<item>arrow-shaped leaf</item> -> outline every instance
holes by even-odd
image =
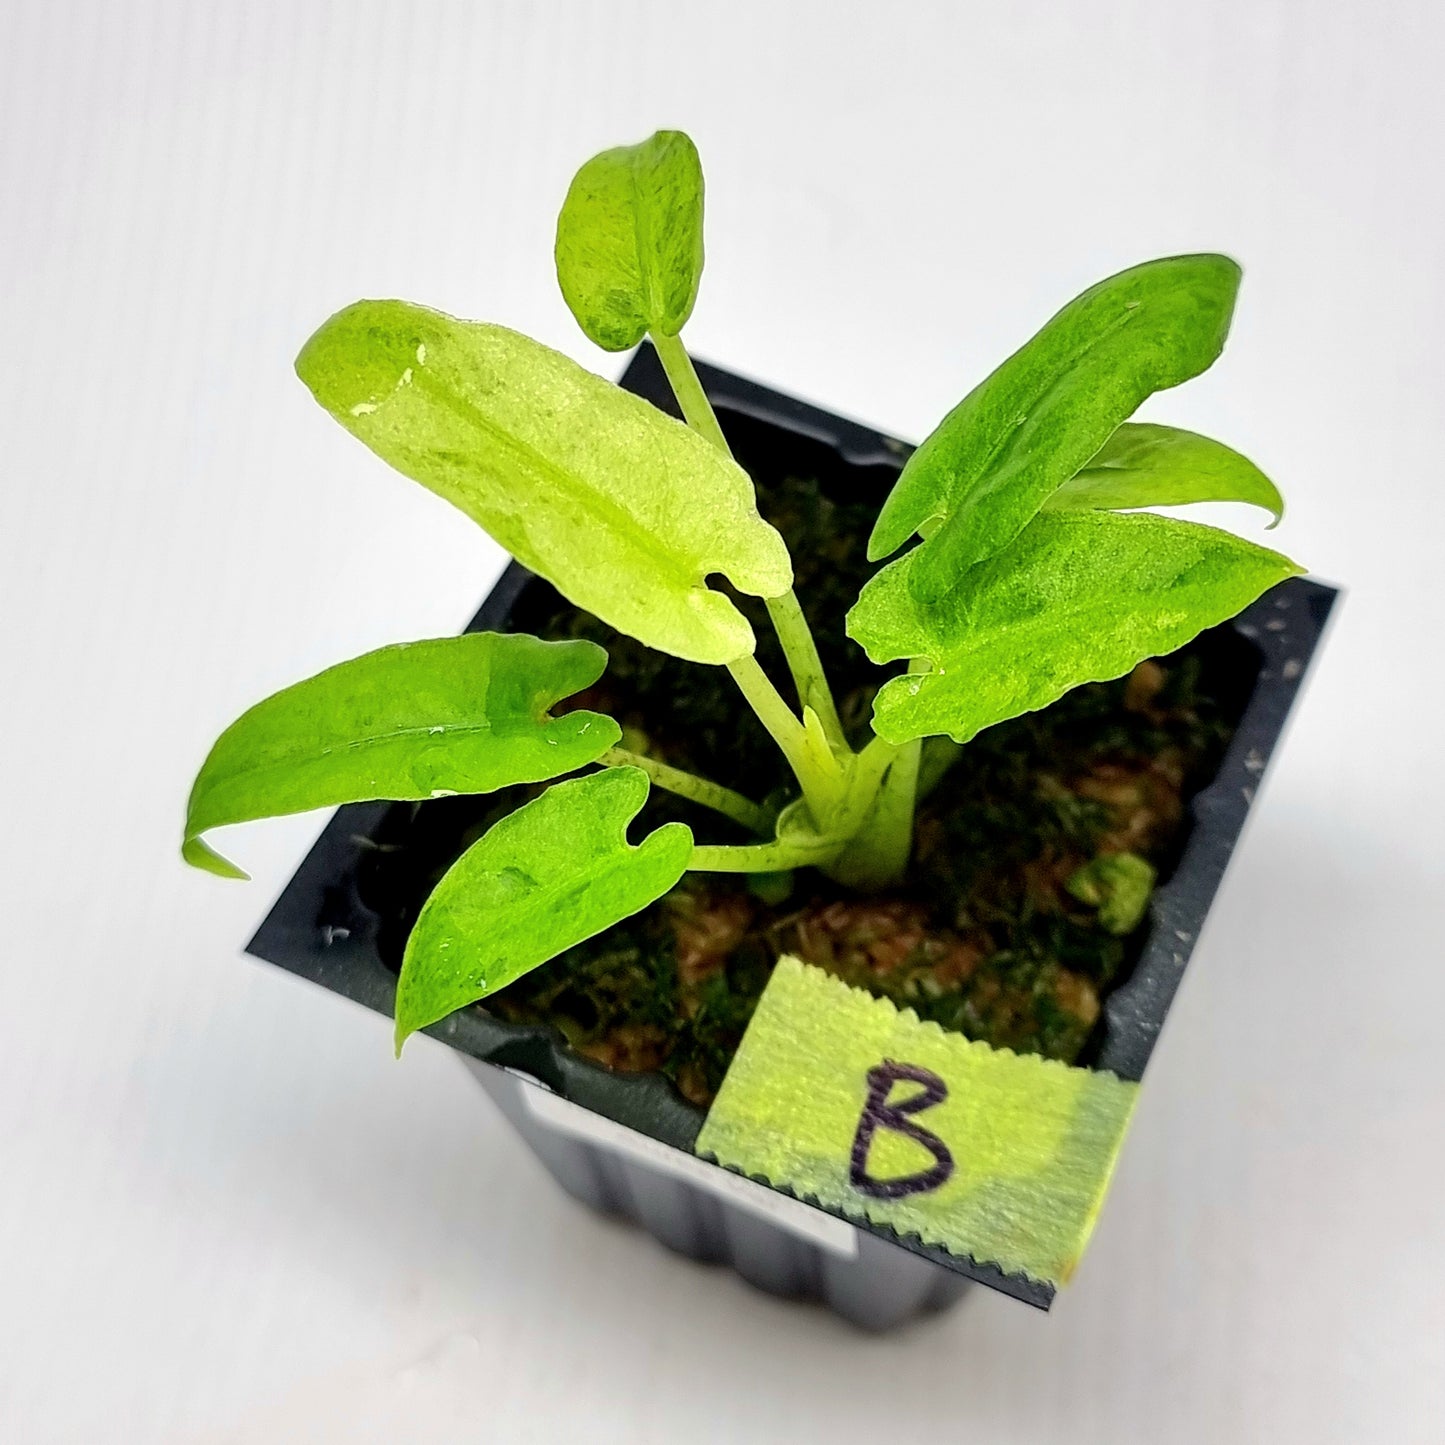
[[[772,598],[791,587],[791,564],[781,536],[758,515],[752,481],[731,459],[680,423],[545,346],[499,326],[465,322],[396,300],[357,302],[325,323],[300,353],[296,370],[335,419],[393,466],[460,508],[525,565],[554,584],[569,600],[650,646],[696,662],[727,663],[753,652],[753,631],[731,600],[704,583],[709,574],[722,573],[742,592]]]
[[[647,332],[664,337],[677,335],[692,312],[703,267],[703,175],[693,142],[680,131],[660,131],[640,144],[607,150],[588,161],[576,174],[559,215],[555,248],[557,274],[564,298],[586,335],[605,350],[620,351],[636,345]]]
[[[649,788],[647,776],[637,768],[611,768],[554,786],[495,825],[451,867],[423,907],[406,946],[396,997],[396,1045],[398,1052],[408,1036],[481,999],[554,956],[636,912],[668,891],[682,876],[692,855],[692,834],[683,823],[666,823],[633,848],[626,841],[626,827],[645,802]]]
[[[1276,525],[1285,509],[1282,497],[1270,479],[1244,456],[1219,442],[1191,432],[1160,425],[1127,423],[1118,427],[1089,465],[1055,491],[1044,504],[1045,511],[1118,510],[1213,501],[1232,501],[1254,504],[1272,513]]]
[[[931,734],[946,734],[963,743],[987,726],[1045,706],[1079,684],[1121,676],[1144,658],[1174,651],[1206,628],[1230,618],[1276,583],[1303,570],[1286,557],[1213,528],[1145,513],[1040,514],[1006,549],[969,570],[950,596],[934,607],[918,603],[908,575],[923,549],[908,553],[871,580],[848,618],[848,631],[876,663],[923,656],[933,662],[933,672],[891,678],[876,695],[874,730],[892,744]]]
[[[588,641],[547,642],[522,634],[479,633],[387,647],[338,665],[275,694],[247,711],[219,737],[195,781],[188,806],[182,855],[189,863],[227,877],[247,876],[207,846],[200,835],[211,828],[374,798],[417,801],[440,795],[485,793],[516,783],[546,780],[595,761],[619,740],[620,728],[611,718],[585,710],[549,718],[549,707],[595,682],[607,664],[604,649]]]
[[[1099,283],[1076,298],[954,408],[910,458],[879,516],[868,549],[872,560],[891,554],[916,531],[928,538],[910,572],[911,584],[924,601],[944,597],[967,568],[1007,546],[1059,486],[1079,472],[1147,396],[1198,375],[1218,356],[1228,331],[1240,274],[1237,264],[1218,254],[1167,258],[1140,265]]]

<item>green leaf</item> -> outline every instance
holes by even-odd
[[[665,824],[634,847],[626,842],[626,827],[645,803],[650,785],[641,769],[611,768],[551,787],[538,798],[497,823],[450,868],[424,906],[407,943],[396,996],[396,1046],[398,1054],[407,1036],[486,996],[568,948],[635,913],[668,891],[683,875],[692,853],[692,832],[682,823]]]
[[[682,131],[659,131],[641,144],[607,150],[585,163],[573,180],[558,219],[555,254],[558,279],[565,301],[588,337],[608,351],[621,351],[636,345],[645,334],[676,336],[693,310],[703,267],[703,177],[696,147]]]
[[[621,730],[611,718],[581,709],[555,718],[546,715],[551,705],[595,683],[607,663],[604,649],[588,641],[547,642],[522,634],[479,633],[387,647],[325,670],[258,703],[224,731],[212,749],[191,789],[182,852],[188,862],[226,877],[247,876],[204,844],[199,834],[221,826],[364,800],[420,800],[442,795],[486,793],[510,784],[546,780],[595,761],[619,740]]]
[[[947,594],[964,570],[1008,545],[1054,491],[1088,464],[1118,426],[1153,392],[1179,384],[1206,369],[1220,353],[1228,330],[1240,274],[1237,264],[1218,254],[1164,258],[1129,269],[1086,290],[978,386],[944,420],[910,458],[877,520],[869,545],[870,560],[890,555],[916,531],[928,538],[910,576],[921,598],[934,601]]]
[[[527,567],[553,583],[568,600],[650,646],[696,662],[726,663],[752,653],[755,639],[747,622],[729,598],[705,585],[708,574],[723,573],[740,591],[766,597],[782,595],[791,585],[791,564],[781,536],[758,515],[752,482],[736,463],[679,422],[537,342],[502,327],[461,321],[399,301],[366,301],[350,306],[323,325],[297,358],[297,372],[335,419],[397,469],[459,507]]]
[[[870,581],[848,618],[848,632],[876,662],[925,656],[934,671],[892,678],[880,691],[874,703],[874,729],[891,744],[940,733],[964,743],[988,725],[1046,706],[1080,683],[1119,677],[1145,658],[1174,651],[1203,630],[1230,618],[1275,584],[1303,570],[1287,558],[1217,529],[1146,513],[1041,513],[1007,549],[969,570],[951,595],[936,607],[918,603],[908,575],[922,548],[897,559]]]
[[[1275,526],[1283,516],[1283,498],[1269,478],[1244,456],[1219,442],[1191,432],[1160,425],[1124,423],[1082,471],[1061,486],[1044,504],[1044,510],[1128,509],[1216,501],[1251,503],[1270,512]]]

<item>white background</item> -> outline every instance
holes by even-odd
[[[1445,974],[1437,906],[1445,879],[1441,573],[1445,298],[1445,14],[1433,0],[1126,0],[1089,4],[459,4],[5,0],[0,28],[0,764],[0,967],[0,1437],[9,1442],[627,1441],[1420,1442],[1445,1434]],[[1072,293],[1118,267],[1168,251],[1225,248],[1247,266],[1238,324],[1222,365],[1143,413],[1225,436],[1273,472],[1292,503],[1279,544],[1351,590],[1178,1003],[1090,1255],[1050,1317],[980,1291],[952,1314],[879,1340],[670,1256],[635,1231],[590,1217],[555,1191],[443,1047],[420,1040],[394,1065],[385,1022],[238,953],[319,824],[314,817],[253,828],[232,843],[257,880],[243,887],[185,871],[175,855],[185,791],[215,732],[262,693],[382,642],[452,632],[470,613],[502,559],[460,515],[389,473],[317,411],[289,369],[296,348],[328,313],[355,297],[398,295],[514,325],[614,375],[573,327],[549,269],[554,210],[581,159],[662,124],[691,130],[707,166],[709,266],[690,338],[697,353],[913,438]]]

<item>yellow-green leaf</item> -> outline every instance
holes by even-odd
[[[396,997],[396,1045],[398,1053],[407,1036],[486,996],[554,956],[636,912],[668,891],[681,877],[692,854],[692,832],[680,822],[663,825],[634,847],[626,842],[626,827],[645,803],[650,788],[645,773],[635,768],[611,768],[554,786],[495,825],[451,867],[423,907],[406,946]]]
[[[891,554],[916,531],[928,539],[910,569],[911,583],[922,599],[935,601],[946,595],[969,567],[1008,546],[1054,491],[1082,469],[1147,396],[1198,375],[1216,359],[1227,335],[1240,275],[1237,263],[1219,254],[1163,258],[1120,273],[1083,292],[967,396],[911,456],[878,518],[868,549],[872,560]]]
[[[1217,501],[1244,502],[1271,512],[1274,526],[1283,515],[1284,503],[1279,491],[1266,475],[1244,456],[1219,442],[1192,432],[1155,424],[1123,423],[1084,469],[1060,487],[1044,502],[1044,510],[1118,510]]]
[[[595,761],[619,740],[620,728],[611,718],[584,709],[550,718],[548,708],[597,681],[607,662],[605,651],[589,641],[548,642],[523,634],[480,633],[386,647],[339,665],[275,694],[248,710],[222,734],[207,757],[190,794],[182,852],[188,862],[226,877],[247,876],[210,848],[199,835],[213,828],[347,803],[377,799],[420,800],[442,795],[486,793],[512,784],[553,778]]]
[[[1041,513],[1007,548],[967,571],[948,597],[935,606],[919,602],[909,575],[923,549],[913,549],[870,580],[848,618],[848,632],[877,663],[918,656],[932,662],[932,671],[893,678],[876,695],[873,724],[879,735],[896,744],[930,734],[946,734],[963,743],[987,726],[1047,705],[1078,684],[1121,676],[1145,658],[1174,651],[1202,631],[1235,615],[1270,587],[1302,570],[1288,558],[1214,528],[1144,513]]]
[[[690,138],[679,131],[659,131],[641,144],[610,149],[592,158],[576,173],[559,216],[555,247],[556,270],[563,296],[584,332],[598,345],[612,352],[636,346],[645,333],[675,337],[692,312],[703,267],[703,177],[697,152]]]
[[[732,460],[679,422],[539,343],[500,326],[466,322],[399,301],[366,301],[350,306],[323,325],[297,358],[297,371],[319,401],[339,422],[393,466],[460,508],[526,566],[554,584],[570,601],[648,645],[692,661],[726,664],[752,652],[753,632],[734,604],[704,580],[719,572],[741,591],[765,597],[782,595],[791,585],[791,564],[781,536],[759,516],[752,481]]]

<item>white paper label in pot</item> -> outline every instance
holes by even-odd
[[[856,1227],[802,1202],[660,1142],[550,1092],[517,1074],[527,1110],[538,1120],[558,1132],[609,1149],[662,1174],[683,1180],[720,1200],[755,1215],[797,1237],[846,1258],[856,1257],[858,1250]]]

